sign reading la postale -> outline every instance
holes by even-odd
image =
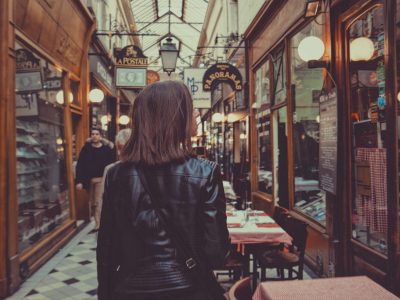
[[[134,45],[129,45],[121,49],[118,48],[114,49],[114,55],[116,60],[116,64],[119,65],[127,66],[132,67],[147,67],[148,63],[148,59],[143,53],[143,52],[138,46]]]
[[[218,84],[223,82],[227,83],[231,86],[233,90],[238,91],[242,91],[242,77],[240,72],[237,68],[230,64],[226,63],[217,63],[208,68],[204,74],[203,79],[203,91],[211,91],[215,89]]]

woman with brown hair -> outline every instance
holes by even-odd
[[[121,154],[122,162],[109,170],[106,178],[100,229],[98,237],[97,256],[99,285],[98,290],[98,299],[157,299],[192,300],[223,299],[220,287],[213,276],[212,269],[223,265],[228,252],[229,242],[225,211],[225,200],[220,171],[217,164],[191,157],[191,137],[196,128],[191,97],[189,91],[183,83],[172,81],[155,83],[145,88],[136,98],[132,113],[132,134]]]

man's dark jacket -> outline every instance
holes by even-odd
[[[138,176],[137,169],[132,163],[118,163],[107,172],[97,250],[98,278],[99,283],[98,296],[100,300],[113,299],[113,291],[141,296],[148,295],[166,295],[177,290],[190,288],[195,285],[182,266],[179,254],[157,217],[149,196],[145,191]],[[229,247],[229,236],[226,223],[225,199],[221,176],[218,165],[208,161],[192,158],[188,158],[185,162],[173,163],[164,166],[144,169],[149,186],[155,196],[159,198],[169,217],[183,233],[183,238],[193,250],[197,252],[209,269],[223,266]]]
[[[92,146],[90,139],[88,139],[81,151],[79,155],[78,161],[76,167],[76,174],[75,183],[82,183],[84,188],[87,189],[90,187],[90,179],[98,177],[102,177],[104,172],[104,168],[108,165],[115,161],[115,154],[113,149],[113,145],[114,144],[103,138],[101,142],[102,146],[98,148]]]

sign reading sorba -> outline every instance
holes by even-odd
[[[237,68],[230,64],[226,63],[217,63],[208,68],[203,77],[203,91],[210,91],[214,90],[219,83],[227,83],[231,86],[234,91],[242,91],[242,78],[241,74]]]

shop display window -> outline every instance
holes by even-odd
[[[70,79],[70,88],[72,96],[72,104],[79,106],[80,106],[79,88],[79,82],[74,80]]]
[[[16,43],[16,125],[17,193],[19,208],[18,224],[19,240],[19,250],[23,251],[36,243],[69,218],[69,201],[66,165],[66,148],[64,132],[64,107],[62,94],[62,73],[52,64],[20,45]]]
[[[273,101],[274,105],[287,101],[286,82],[286,67],[285,50],[283,46],[282,46],[272,53],[273,79]]]
[[[319,140],[320,104],[319,97],[323,88],[324,82],[324,73],[322,68],[308,68],[307,62],[301,59],[298,51],[299,45],[304,38],[314,36],[322,40],[322,21],[320,16],[317,20],[312,22],[291,38],[291,89],[293,108],[293,137],[294,185],[295,189],[294,202],[294,207],[325,226],[326,213],[325,194],[319,187]]]
[[[266,61],[255,73],[256,82],[255,85],[255,102],[252,106],[256,108],[255,113],[255,117],[257,140],[257,147],[258,157],[257,161],[258,191],[263,192],[268,194],[272,194],[272,142],[270,128],[271,130],[270,105],[271,101],[270,92],[270,76],[269,78],[270,70],[270,61]]]
[[[387,207],[387,155],[385,138],[386,124],[385,109],[386,105],[384,55],[385,34],[384,29],[384,14],[383,5],[371,9],[362,15],[351,24],[346,32],[349,55],[348,67],[349,73],[349,80],[348,85],[349,89],[352,127],[352,157],[353,161],[352,184],[353,191],[352,204],[352,238],[382,253],[387,255],[387,228],[388,224]]]

